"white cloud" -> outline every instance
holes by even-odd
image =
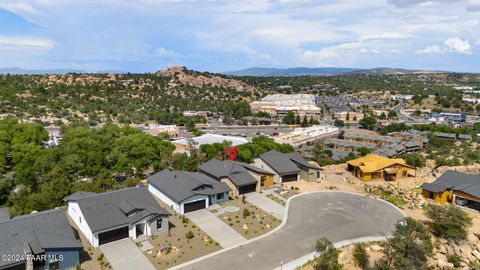
[[[163,48],[156,48],[153,53],[154,55],[159,57],[174,58],[182,57],[183,55],[178,53],[174,51]]]
[[[49,50],[54,48],[55,42],[48,39],[37,38],[18,36],[0,36],[0,48],[4,47],[14,49],[21,49],[25,48],[34,49],[38,49]]]
[[[463,40],[457,37],[453,38],[451,38],[446,40],[444,43],[447,47],[450,50],[448,51],[464,54],[471,54],[471,48],[472,48],[468,40]]]
[[[480,0],[470,0],[467,5],[466,7],[467,11],[476,12],[480,11]]]
[[[422,54],[441,54],[446,52],[445,48],[442,48],[436,45],[431,45],[433,46],[428,46],[423,49],[417,51],[417,53]]]

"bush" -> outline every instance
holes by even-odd
[[[455,268],[461,267],[460,266],[461,258],[457,255],[451,255],[447,257],[448,262],[453,264]]]
[[[385,256],[375,264],[375,270],[402,269],[427,269],[427,257],[432,253],[433,247],[431,239],[431,235],[421,223],[411,218],[406,218],[396,224],[392,237],[390,238],[383,244]]]
[[[354,260],[358,267],[359,267],[363,270],[365,270],[369,268],[369,256],[366,251],[365,246],[364,244],[360,243],[356,244],[355,245],[353,251],[353,256]]]
[[[192,231],[188,231],[185,236],[186,236],[186,238],[190,240],[190,239],[194,238],[194,235]]]
[[[245,218],[251,215],[250,211],[246,208],[244,209],[243,210],[243,218]]]
[[[451,205],[447,207],[430,204],[426,207],[425,212],[427,216],[431,219],[430,227],[434,235],[447,240],[460,241],[466,239],[467,235],[467,230],[472,224],[471,218],[461,209],[457,207]]]
[[[413,153],[405,156],[405,160],[408,165],[416,167],[425,167],[426,163],[425,159],[419,154],[417,153]]]
[[[103,261],[104,257],[104,254],[102,253],[97,257],[97,261]]]
[[[328,238],[323,237],[316,241],[315,249],[320,255],[315,258],[314,265],[314,270],[338,270],[342,269],[342,265],[338,263],[338,258],[339,254],[338,250],[334,247],[332,242]]]

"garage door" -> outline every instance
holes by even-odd
[[[124,227],[101,233],[99,233],[99,243],[100,245],[115,241],[129,237],[129,233],[128,226],[126,227]]]
[[[240,195],[248,193],[255,192],[256,190],[256,184],[251,184],[253,185],[248,185],[240,187],[239,188],[239,193]]]
[[[199,200],[201,201],[197,201],[189,203],[184,204],[184,213],[186,213],[202,209],[206,208],[206,200]]]
[[[289,174],[291,175],[286,175],[282,176],[282,182],[286,182],[297,181],[297,174]]]

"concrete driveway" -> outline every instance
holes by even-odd
[[[273,269],[280,266],[281,262],[287,263],[312,252],[314,243],[318,239],[323,236],[327,237],[333,242],[338,242],[353,239],[361,238],[389,236],[393,230],[396,222],[403,217],[401,212],[396,208],[385,202],[360,195],[338,192],[320,192],[318,193],[310,193],[295,197],[289,202],[288,218],[285,224],[277,230],[263,237],[250,241],[246,244],[213,254],[179,266],[174,269],[194,269],[198,270],[217,269],[245,269],[246,265],[250,269]]]
[[[271,199],[262,194],[258,193],[251,193],[246,195],[247,201],[252,204],[281,220],[284,218],[285,207],[284,207]]]
[[[150,262],[147,258],[139,249],[135,244],[132,239],[128,238],[102,245],[99,247],[108,261],[111,265],[114,270],[129,270],[134,269],[151,270],[155,270],[155,268]]]
[[[217,242],[224,248],[226,248],[240,244],[248,241],[241,235],[225,223],[207,209],[202,209],[197,211],[196,211],[185,214],[188,218],[206,233],[213,239]]]

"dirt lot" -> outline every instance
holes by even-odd
[[[243,203],[241,198],[229,201],[221,205],[224,206],[235,206],[239,207],[239,211],[235,213],[224,213],[218,216],[222,220],[228,225],[238,232],[246,238],[251,239],[259,236],[270,231],[282,223],[276,218],[255,206],[247,202]]]

